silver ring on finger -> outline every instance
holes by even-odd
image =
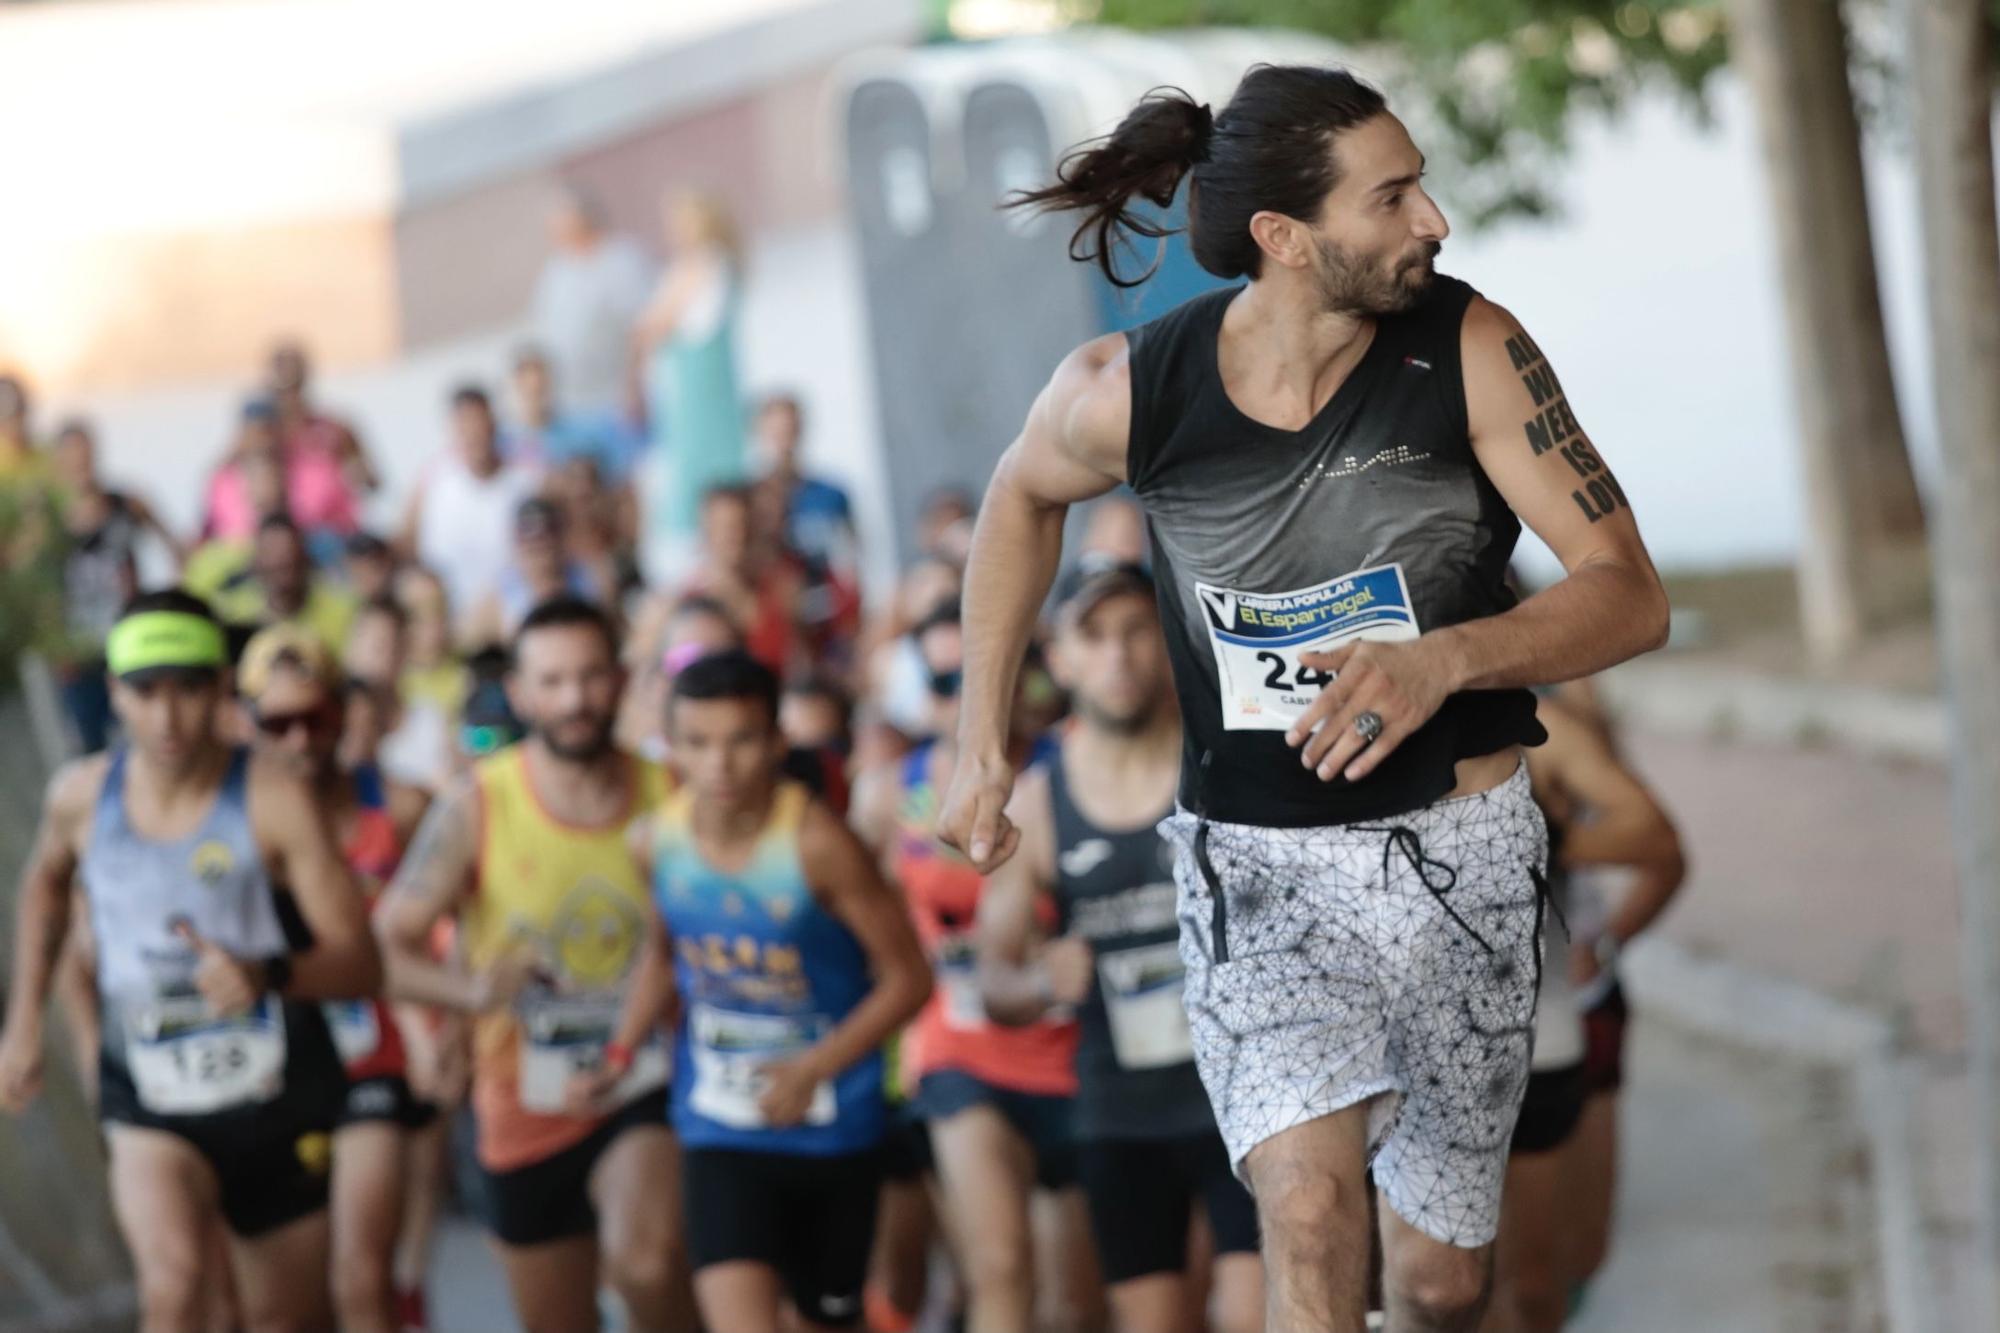
[[[1384,725],[1383,720],[1379,714],[1371,710],[1359,712],[1353,720],[1353,726],[1356,733],[1364,742],[1371,743],[1381,735]]]

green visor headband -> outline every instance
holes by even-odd
[[[122,677],[157,669],[218,670],[228,663],[223,631],[215,621],[193,614],[175,611],[150,611],[128,616],[113,627],[106,642],[106,663],[111,675]]]

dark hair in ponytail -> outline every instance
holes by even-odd
[[[1310,220],[1340,179],[1331,144],[1335,135],[1387,111],[1383,94],[1345,70],[1331,67],[1258,65],[1247,73],[1226,108],[1218,116],[1178,88],[1155,89],[1140,101],[1109,136],[1072,152],[1060,164],[1055,185],[1016,194],[1006,206],[1084,213],[1069,245],[1072,259],[1096,262],[1115,286],[1132,287],[1144,282],[1158,266],[1158,259],[1136,278],[1121,278],[1115,264],[1122,233],[1157,240],[1174,230],[1133,211],[1135,198],[1168,208],[1184,178],[1190,178],[1189,229],[1193,256],[1205,270],[1222,278],[1257,277],[1263,256],[1248,226],[1255,213],[1269,211]]]

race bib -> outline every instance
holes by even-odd
[[[148,1110],[161,1115],[200,1115],[261,1103],[275,1098],[283,1088],[286,1054],[285,1028],[279,1001],[267,995],[248,1014],[227,1018],[215,1017],[199,995],[158,1000],[133,1012],[128,1019],[127,1060],[139,1101]]]
[[[1120,1067],[1129,1070],[1153,1069],[1185,1063],[1193,1059],[1193,1045],[1182,996],[1184,969],[1177,942],[1172,941],[1102,954],[1098,960],[1100,990],[1106,1009],[1114,1053]]]
[[[1310,588],[1269,595],[1230,590],[1198,582],[1196,588],[1217,664],[1224,726],[1229,730],[1285,730],[1309,707],[1332,675],[1300,664],[1300,653],[1327,650],[1357,639],[1411,640],[1420,634],[1400,564],[1390,564],[1343,575]]]
[[[818,1040],[822,1024],[819,1019],[728,1011],[704,1004],[691,1007],[688,1022],[695,1081],[689,1095],[689,1108],[705,1118],[733,1129],[754,1130],[768,1127],[758,1101],[770,1083],[762,1067],[800,1053]],[[816,1087],[803,1123],[814,1126],[833,1124],[838,1110],[832,1084],[823,1082]]]
[[[963,1031],[984,1028],[989,1022],[978,980],[975,946],[970,935],[948,936],[940,946],[936,970],[938,989],[941,995],[942,1011],[947,1027]]]
[[[343,1064],[351,1066],[375,1054],[382,1042],[376,1002],[364,999],[325,1002],[322,1009],[335,1045]]]
[[[617,996],[541,996],[526,997],[516,1005],[521,1030],[518,1093],[523,1109],[542,1114],[565,1114],[569,1084],[575,1075],[596,1070],[619,1022],[623,1001]],[[611,1095],[620,1104],[665,1084],[670,1072],[668,1051],[657,1034],[635,1051],[632,1066]]]

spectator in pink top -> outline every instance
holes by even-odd
[[[288,511],[306,537],[316,565],[339,560],[345,538],[359,529],[358,505],[333,452],[312,447],[288,449],[281,444],[281,417],[273,400],[253,399],[243,407],[237,438],[227,459],[211,478],[203,528],[205,538],[244,543],[253,538],[260,516],[252,505],[243,475],[242,459],[263,449],[275,452],[283,460]]]

